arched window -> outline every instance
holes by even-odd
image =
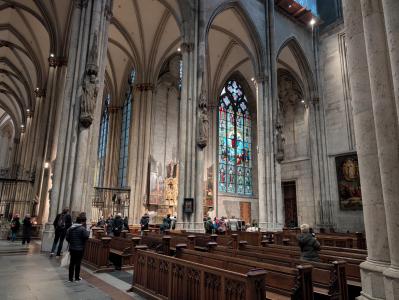
[[[129,89],[126,94],[127,96],[124,102],[122,113],[121,137],[120,144],[119,163],[118,178],[118,185],[121,187],[126,187],[127,185],[128,156],[129,152],[129,132],[131,120],[132,93],[132,89],[131,87],[135,79],[135,70],[132,70],[129,76],[128,82],[129,84]]]
[[[107,141],[108,137],[109,119],[109,112],[108,108],[110,103],[110,96],[108,93],[104,99],[104,104],[102,116],[100,126],[99,143],[98,150],[98,156],[99,166],[98,175],[97,186],[102,187],[104,183],[105,166],[106,156]]]
[[[252,152],[251,129],[251,117],[248,108],[248,102],[241,86],[236,80],[228,80],[221,93],[219,100],[219,114],[218,118],[219,130],[219,165],[218,172],[219,182],[218,184],[220,192],[232,193],[243,195],[252,195],[253,191],[252,186]]]

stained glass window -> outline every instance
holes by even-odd
[[[122,111],[122,122],[121,129],[120,148],[119,159],[118,182],[119,187],[126,187],[127,185],[128,156],[129,152],[129,134],[131,119],[132,94],[131,87],[135,79],[135,72],[134,70],[130,73],[128,81],[129,88],[126,94],[126,99],[125,99]]]
[[[219,113],[218,117],[219,125],[219,147],[218,151],[219,155],[218,183],[220,192],[232,193],[243,195],[252,195],[253,191],[252,186],[252,152],[251,129],[251,119],[248,107],[248,102],[241,86],[236,80],[228,80],[221,93],[219,100]]]
[[[108,109],[110,101],[110,96],[108,93],[104,99],[104,103],[102,116],[100,126],[99,142],[98,151],[99,170],[98,173],[97,186],[103,186],[104,182],[105,165],[106,155],[106,151],[108,135],[109,119],[109,111]]]

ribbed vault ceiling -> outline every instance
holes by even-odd
[[[115,98],[119,99],[125,93],[128,75],[133,67],[136,69],[137,77],[138,81],[144,83],[155,83],[162,64],[172,53],[176,52],[181,42],[181,36],[180,29],[181,17],[179,7],[177,0],[115,0],[113,4],[113,16],[109,30],[108,61],[106,72],[107,85],[111,91],[108,91],[113,95],[119,95]]]
[[[0,0],[0,107],[8,113],[17,127],[26,122],[26,109],[34,110],[35,101],[33,90],[38,87],[42,90],[46,85],[48,69],[48,58],[51,52],[58,56],[65,56],[64,48],[71,5],[72,0],[64,0],[60,1],[54,0]]]

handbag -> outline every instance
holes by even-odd
[[[68,250],[65,255],[63,257],[60,264],[60,267],[68,267],[70,263],[70,253]]]

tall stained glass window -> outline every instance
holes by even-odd
[[[228,80],[221,93],[219,100],[219,114],[218,118],[219,126],[219,148],[218,187],[220,192],[232,193],[243,195],[252,195],[253,191],[252,182],[252,157],[251,124],[251,117],[248,108],[248,101],[240,84],[234,80]]]
[[[126,187],[127,185],[128,156],[129,152],[129,134],[131,119],[132,95],[132,91],[131,87],[135,79],[135,71],[133,70],[130,74],[128,81],[129,85],[129,88],[126,94],[126,98],[122,110],[122,122],[121,131],[120,148],[119,159],[118,182],[119,187]]]
[[[98,156],[99,166],[98,175],[97,186],[103,186],[104,182],[105,167],[106,155],[107,142],[108,138],[109,118],[109,111],[108,109],[110,101],[110,95],[108,94],[104,99],[104,104],[102,116],[100,126],[99,143],[98,150]]]

